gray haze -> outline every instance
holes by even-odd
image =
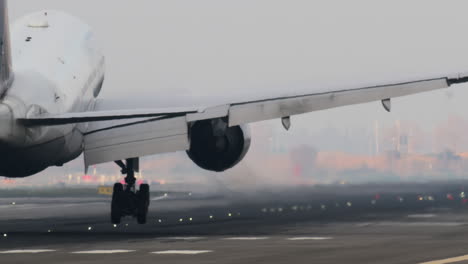
[[[468,1],[412,1],[404,0],[382,1],[308,1],[243,0],[233,1],[207,0],[188,1],[170,0],[166,1],[144,0],[85,0],[75,1],[53,0],[10,0],[11,20],[29,12],[45,9],[57,9],[75,15],[93,27],[107,56],[108,69],[102,97],[110,99],[126,98],[137,103],[144,98],[155,103],[154,107],[200,101],[199,97],[222,98],[235,98],[296,90],[303,91],[314,89],[372,84],[390,80],[400,80],[468,70],[468,18],[466,14]],[[468,96],[467,85],[448,90],[394,100],[392,113],[386,114],[378,102],[309,114],[294,118],[292,131],[287,134],[281,131],[279,121],[269,121],[280,141],[296,144],[305,142],[323,149],[336,139],[319,133],[328,127],[354,134],[371,133],[374,120],[379,120],[382,126],[393,124],[395,120],[411,121],[428,130],[451,115],[468,117],[465,101]],[[345,144],[336,144],[332,148],[360,152],[366,151],[367,147]],[[268,139],[258,138],[255,144],[268,144]],[[175,98],[183,98],[178,103]]]

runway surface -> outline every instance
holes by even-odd
[[[148,225],[137,225],[132,218],[125,219],[121,225],[115,226],[109,223],[109,196],[75,197],[50,197],[46,198],[30,197],[0,197],[0,263],[239,263],[457,263],[468,263],[468,210],[464,190],[464,183],[428,184],[349,186],[335,186],[262,191],[243,193],[228,192],[215,194],[180,192],[158,192],[153,194]]]

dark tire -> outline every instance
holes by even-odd
[[[121,183],[117,183],[115,184],[114,185],[113,192],[111,206],[111,222],[114,224],[120,224],[122,215],[121,200],[122,195],[123,191],[123,186]]]
[[[141,184],[137,196],[138,196],[137,221],[140,224],[145,224],[147,220],[147,216],[150,199],[149,189],[149,185],[147,184]]]

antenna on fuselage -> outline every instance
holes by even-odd
[[[0,52],[0,95],[3,96],[10,86],[13,80],[12,66],[11,51],[11,46],[10,33],[9,22],[8,7],[7,0],[0,0]]]

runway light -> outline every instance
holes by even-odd
[[[213,215],[210,215],[209,218],[212,219],[213,219]]]
[[[192,221],[194,219],[190,217],[189,220],[190,221]]]
[[[352,206],[352,203],[351,202],[347,202],[347,206],[350,207]]]
[[[181,218],[180,217],[179,222],[183,222],[183,218]]]
[[[113,227],[116,228],[117,226],[117,224],[114,224]]]
[[[280,207],[279,209],[278,207],[278,211],[280,214],[283,210],[284,209]]]
[[[7,238],[5,237],[9,236],[5,233],[3,235],[3,237]]]
[[[53,231],[50,229],[46,232],[51,233]]]
[[[164,193],[164,196],[167,197],[168,195],[168,193]]]
[[[267,211],[267,208],[263,208],[260,210],[264,213],[268,212]]]
[[[162,220],[160,219],[157,220],[159,221],[157,222],[162,223]]]
[[[192,193],[191,192],[187,195],[192,196]]]
[[[371,204],[374,205],[376,204],[376,200],[371,200]]]
[[[295,211],[299,210],[298,209],[298,206],[294,205],[296,206],[292,206],[291,209]]]
[[[88,231],[91,231],[92,229],[92,227],[90,225],[88,228]]]
[[[326,208],[326,206],[322,204],[321,206],[321,210],[325,210]]]
[[[13,202],[10,204],[15,205],[16,205],[16,202]]]
[[[228,216],[231,217],[233,215],[230,213],[228,213]]]

